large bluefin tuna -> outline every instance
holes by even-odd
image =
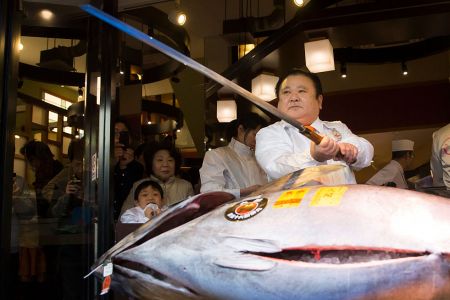
[[[360,185],[316,185],[326,180],[323,170],[336,167],[313,168],[320,171],[321,177],[304,171],[294,173],[261,189],[260,194],[230,202],[231,195],[223,193],[210,193],[193,197],[177,205],[122,240],[99,260],[98,266],[111,259],[114,266],[113,285],[137,299],[450,299],[450,201],[446,198],[395,188]]]

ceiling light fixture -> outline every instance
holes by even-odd
[[[185,13],[179,9],[180,5],[180,0],[175,0],[176,8],[176,9],[170,12],[168,16],[168,18],[172,23],[177,25],[182,26],[186,23],[187,19],[187,17],[186,13]]]
[[[40,11],[40,15],[43,19],[48,20],[52,19],[54,15],[53,12],[47,9],[45,9]]]
[[[347,66],[345,62],[342,62],[340,67],[341,77],[342,78],[346,78],[347,76]]]
[[[217,118],[220,123],[230,122],[235,119],[237,118],[237,106],[235,100],[218,100],[217,103]]]
[[[408,75],[408,71],[407,66],[405,62],[402,62],[401,65],[402,70],[402,74],[405,76]]]
[[[252,81],[251,89],[252,93],[265,101],[271,101],[276,98],[275,89],[275,87],[277,83],[279,78],[276,76],[270,74],[266,74],[262,73],[254,78]]]
[[[295,5],[299,7],[303,6],[304,2],[303,0],[295,0],[293,1]]]
[[[336,70],[335,69],[333,50],[333,47],[328,39],[322,39],[317,41],[307,42],[304,44],[305,50],[305,55],[306,65],[311,73],[316,73],[330,71]]]
[[[82,101],[83,99],[83,92],[82,87],[79,87],[78,90],[78,101]]]

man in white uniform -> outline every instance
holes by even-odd
[[[414,142],[410,140],[405,139],[401,140],[396,140],[392,141],[392,160],[365,183],[373,186],[374,185],[379,185],[390,186],[399,188],[408,189],[408,185],[404,175],[404,171],[409,167],[414,157]]]
[[[233,137],[228,145],[206,152],[200,172],[201,184],[200,192],[219,191],[224,191],[232,194],[237,198],[248,195],[267,182],[267,176],[258,164],[254,156],[255,140],[255,136],[259,129],[266,125],[266,121],[256,113],[249,113],[241,117],[233,122],[231,129]]]
[[[316,145],[303,135],[295,127],[284,121],[280,121],[260,130],[256,137],[256,158],[260,165],[272,180],[303,168],[322,165],[336,164],[345,166],[345,183],[356,183],[354,175],[350,168],[355,169],[360,169],[369,165],[373,156],[373,146],[366,140],[353,134],[346,125],[339,121],[327,122],[319,119],[319,113],[322,107],[323,95],[321,83],[317,75],[299,70],[293,70],[286,76],[280,79],[276,87],[276,92],[278,96],[278,109],[282,112],[295,119],[305,126],[311,126],[324,137],[320,143]]]
[[[450,191],[450,123],[433,133],[433,137],[432,154],[430,162],[431,170],[433,178],[433,185],[438,186],[445,186]]]

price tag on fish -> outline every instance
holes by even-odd
[[[335,206],[339,205],[343,196],[345,192],[348,188],[346,187],[341,187],[337,186],[339,187],[324,187],[318,188],[310,203],[310,206]]]
[[[300,203],[305,195],[309,190],[309,188],[305,188],[301,189],[293,190],[283,192],[273,205],[274,208],[285,208],[298,207]]]
[[[103,277],[105,277],[110,276],[113,272],[113,264],[110,262],[103,264]]]

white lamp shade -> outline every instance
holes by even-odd
[[[276,98],[275,89],[276,84],[278,80],[278,77],[273,75],[265,74],[260,74],[252,80],[252,85],[251,89],[253,94],[266,101],[270,101]]]
[[[328,39],[325,39],[316,41],[308,42],[304,43],[305,51],[305,55],[306,65],[310,72],[315,73],[330,71],[335,70],[334,58],[333,53],[333,47]]]
[[[229,122],[237,118],[237,106],[235,101],[233,100],[218,100],[217,103],[217,118],[219,122]]]

